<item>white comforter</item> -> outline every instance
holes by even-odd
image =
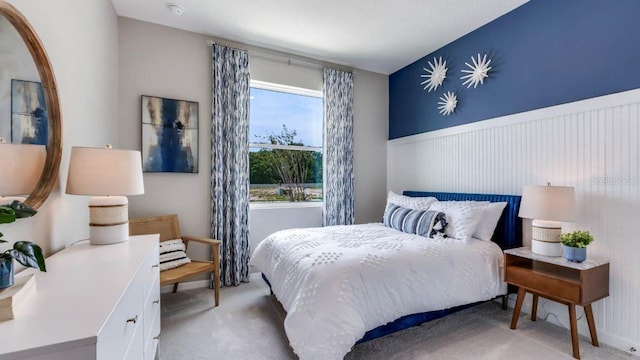
[[[377,224],[358,225],[286,230],[274,233],[258,245],[251,259],[251,264],[264,273],[270,281],[273,291],[287,312],[284,324],[292,349],[302,360],[321,360],[342,359],[367,331],[409,314],[445,309],[491,298],[506,293],[506,286],[502,280],[502,252],[495,243],[472,239],[469,244],[450,239],[437,240],[408,234]]]

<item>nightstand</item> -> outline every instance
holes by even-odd
[[[599,346],[591,304],[596,301],[609,296],[609,262],[605,260],[588,259],[581,263],[572,263],[561,257],[553,257],[543,256],[532,253],[530,249],[522,247],[514,249],[505,250],[505,282],[519,287],[510,329],[516,328],[523,301],[527,292],[533,294],[533,301],[531,315],[531,320],[536,321],[538,298],[540,296],[564,304],[568,306],[573,350],[573,355],[576,359],[580,359],[575,305],[583,306],[588,324],[593,346]]]

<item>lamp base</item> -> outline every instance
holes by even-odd
[[[95,245],[106,245],[128,241],[129,237],[128,214],[128,201],[126,197],[122,196],[105,196],[101,197],[95,197],[91,198],[89,203],[90,215],[90,244]]]
[[[533,220],[532,225],[532,247],[531,249],[533,253],[546,256],[562,256],[562,248],[560,238],[562,223],[554,221],[537,220]]]
[[[532,239],[531,248],[532,253],[540,255],[553,257],[562,256],[563,250],[560,242],[546,242]]]

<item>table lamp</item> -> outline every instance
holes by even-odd
[[[0,204],[6,204],[16,200],[23,202],[26,201],[24,195],[27,195],[34,191],[43,171],[46,155],[46,149],[44,145],[20,144],[16,144],[4,143],[4,139],[0,138],[0,167],[2,174],[0,178]]]
[[[574,221],[576,215],[574,187],[554,186],[548,185],[546,186],[525,186],[523,189],[520,208],[518,216],[522,218],[526,218],[533,219],[532,226],[532,240],[531,251],[536,254],[548,256],[562,256],[562,247],[559,237],[561,233],[562,222],[567,222]]]
[[[141,155],[139,151],[112,149],[110,145],[105,148],[72,147],[66,190],[66,194],[85,195],[95,196],[89,200],[90,222],[90,244],[95,245],[104,245],[122,242],[129,240],[128,213],[128,200],[126,195],[138,195],[144,193],[141,159]]]

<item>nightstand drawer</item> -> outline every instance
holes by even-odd
[[[543,294],[553,294],[553,297],[563,301],[574,303],[580,303],[580,284],[564,279],[560,279],[556,276],[542,272],[538,272],[529,268],[513,266],[506,267],[505,281],[511,284],[529,289],[529,290]]]
[[[608,296],[609,280],[609,263],[595,264],[570,264],[560,265],[551,261],[557,262],[567,261],[561,258],[548,258],[548,261],[505,253],[505,282],[514,285],[519,286],[538,293],[544,297],[562,302],[583,305],[588,304]]]

